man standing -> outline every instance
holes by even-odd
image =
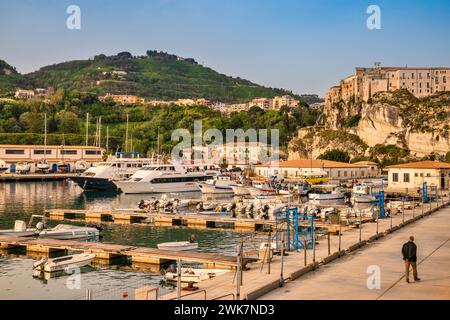
[[[406,282],[409,283],[409,268],[411,264],[411,266],[413,270],[413,276],[415,281],[420,281],[420,278],[418,278],[417,271],[417,259],[416,255],[417,247],[414,242],[414,237],[410,235],[409,241],[403,245],[402,250],[403,258],[405,265],[405,274]]]

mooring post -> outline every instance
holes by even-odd
[[[303,241],[304,257],[304,266],[308,265],[307,264],[307,252],[306,239],[304,235],[303,237]]]
[[[268,237],[267,258],[268,258],[268,274],[270,274],[271,270],[271,248],[272,250],[271,245],[271,230],[269,230]]]
[[[327,234],[328,242],[327,240],[328,244],[328,255],[332,254],[331,253],[330,238],[330,233],[328,230]]]
[[[87,288],[86,291],[86,300],[92,300],[92,290],[91,288]]]
[[[284,238],[281,243],[281,260],[280,277],[280,287],[283,287],[284,285],[284,278],[283,274],[284,262]]]
[[[405,220],[405,214],[404,210],[405,212],[404,201],[404,196],[402,196],[402,221],[404,224]]]
[[[177,262],[177,300],[181,300],[181,259],[178,259]]]

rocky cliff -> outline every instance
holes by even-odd
[[[375,94],[368,102],[350,100],[331,104],[325,104],[324,112],[318,125],[300,130],[297,137],[290,142],[290,158],[292,159],[310,156],[311,149],[315,158],[329,149],[340,149],[345,151],[353,158],[372,158],[397,157],[404,160],[435,156],[442,156],[450,151],[450,92],[445,92],[421,99],[416,98],[406,90],[401,90],[394,92],[382,92]]]

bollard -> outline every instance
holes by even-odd
[[[181,300],[181,259],[178,259],[177,262],[177,300]]]
[[[328,255],[332,254],[331,253],[330,242],[330,232],[329,231],[327,232],[328,240],[327,238],[328,242]]]
[[[284,285],[284,278],[283,274],[284,262],[284,238],[281,243],[281,259],[280,276],[280,287],[283,287]]]

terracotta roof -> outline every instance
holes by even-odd
[[[302,159],[300,160],[293,160],[289,161],[277,162],[270,164],[264,164],[256,165],[256,167],[269,167],[267,166],[276,167],[281,167],[302,168],[311,168],[309,167],[318,168],[361,168],[366,166],[347,163],[333,161],[316,159],[310,160],[312,159]]]
[[[359,162],[355,162],[352,164],[361,165],[374,165],[378,166],[378,164],[374,162],[370,161],[357,161]]]
[[[414,162],[395,165],[389,166],[387,168],[404,168],[425,169],[450,169],[450,163],[434,161],[421,161],[417,162]]]

